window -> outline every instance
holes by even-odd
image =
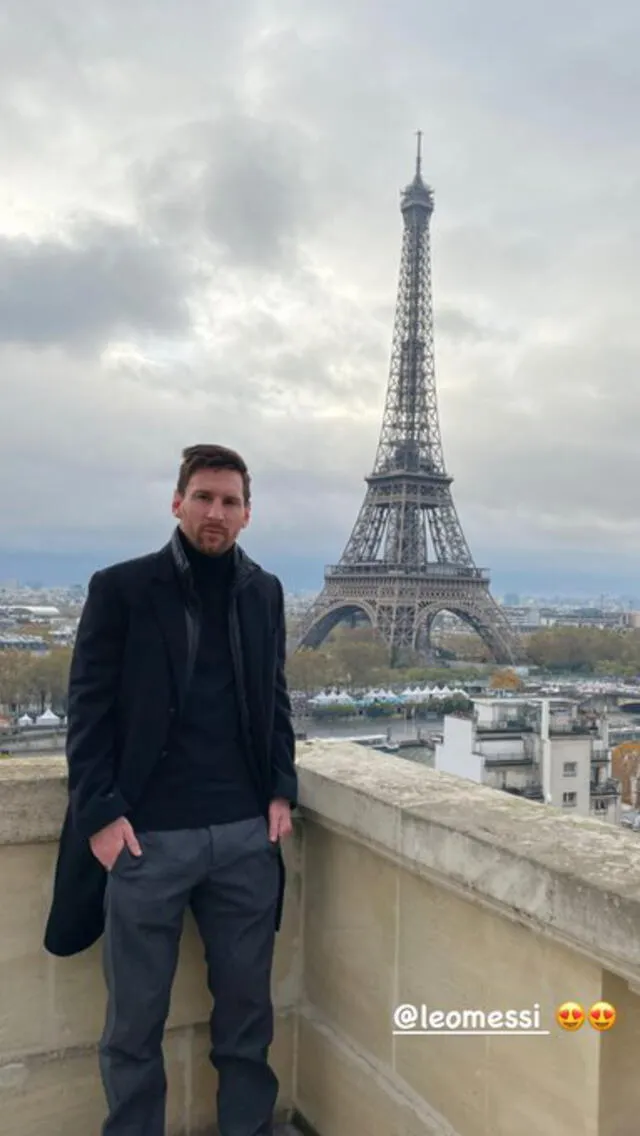
[[[568,777],[575,777],[577,774],[577,762],[563,762],[563,776]]]
[[[564,792],[562,802],[564,807],[574,807],[577,802],[577,792]]]
[[[608,807],[608,802],[597,798],[594,802],[594,812],[602,812],[607,811]]]

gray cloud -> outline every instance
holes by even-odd
[[[436,335],[445,337],[458,344],[470,343],[475,344],[509,338],[509,334],[500,328],[484,326],[476,319],[463,311],[455,308],[436,308],[434,315],[434,330]]]
[[[30,239],[0,236],[0,341],[38,345],[49,344],[91,344],[137,332],[169,334],[188,331],[189,321],[186,299],[190,283],[179,260],[165,247],[155,244],[131,227],[96,220],[72,227],[68,239]]]
[[[4,547],[140,547],[165,536],[174,469],[182,446],[207,434],[244,449],[255,472],[256,502],[250,540],[267,559],[301,551],[333,562],[350,532],[375,452],[385,393],[401,235],[399,191],[412,175],[414,129],[424,129],[425,173],[437,192],[433,239],[437,374],[445,453],[463,523],[473,548],[494,567],[515,548],[550,563],[584,563],[594,549],[611,564],[640,555],[640,521],[636,520],[639,334],[637,330],[638,244],[637,53],[640,17],[631,0],[565,0],[516,10],[508,0],[377,3],[330,0],[317,11],[298,0],[212,5],[89,0],[56,7],[34,0],[28,5],[9,5],[0,44],[1,158],[9,175],[0,188],[0,364],[4,459],[22,488],[0,506]],[[36,455],[30,442],[34,418],[44,426]]]
[[[163,154],[141,177],[142,205],[162,231],[178,231],[201,239],[208,238],[227,264],[237,269],[289,270],[296,265],[299,237],[313,222],[313,201],[304,177],[304,148],[290,124],[262,122],[245,114],[231,114],[213,123],[187,125],[169,152]]]

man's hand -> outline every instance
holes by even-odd
[[[292,831],[291,809],[288,801],[281,799],[274,799],[269,806],[269,839],[274,843],[281,839],[290,835]]]
[[[134,856],[140,856],[143,852],[137,840],[133,829],[130,823],[125,817],[121,817],[90,837],[90,847],[95,857],[107,871],[111,870],[122,849],[126,845]]]

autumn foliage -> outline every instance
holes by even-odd
[[[612,751],[612,777],[620,781],[621,785],[621,798],[624,803],[636,804],[632,797],[632,779],[638,776],[640,768],[640,742],[633,741],[619,743]]]

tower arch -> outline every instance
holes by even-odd
[[[331,633],[341,622],[356,621],[363,616],[367,624],[375,628],[375,613],[369,604],[363,602],[359,603],[355,602],[346,603],[338,599],[336,602],[320,609],[314,618],[307,624],[304,634],[298,643],[297,647],[317,648],[328,638]]]

